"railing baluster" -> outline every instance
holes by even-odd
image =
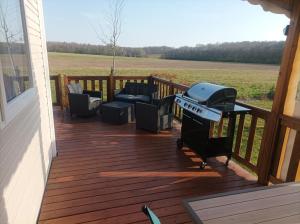
[[[217,136],[220,137],[222,136],[223,128],[224,119],[222,118],[219,123],[218,129]]]
[[[179,108],[179,114],[178,117],[180,121],[182,118],[183,109],[180,107]]]
[[[212,138],[213,138],[214,134],[215,122],[211,121],[210,124],[209,137]]]
[[[99,91],[101,91],[103,95],[103,81],[101,78],[99,81]]]
[[[299,167],[300,165],[300,152],[299,148],[300,142],[300,131],[297,131],[296,133],[294,145],[292,151],[291,157],[288,169],[286,180],[288,182],[295,181],[297,177],[297,174],[300,169]]]
[[[122,79],[121,81],[120,79],[120,89],[123,89],[124,84]]]
[[[95,91],[95,80],[91,80],[91,85],[92,91]]]
[[[277,146],[276,151],[274,157],[272,170],[271,168],[271,173],[275,178],[277,175],[277,173],[280,168],[281,170],[282,163],[284,158],[282,158],[282,153],[284,142],[286,136],[287,128],[283,123],[281,128],[280,128],[278,141],[277,142]]]
[[[257,118],[256,116],[252,116],[250,128],[249,133],[247,145],[245,159],[248,161],[250,161],[251,156],[253,147],[254,140],[255,134],[257,123]]]
[[[245,119],[245,115],[243,114],[241,114],[239,118],[239,121],[237,133],[235,146],[234,153],[237,155],[239,155],[240,151],[240,149],[242,138],[244,126]]]
[[[83,79],[84,85],[84,89],[87,90],[87,80],[85,79]]]

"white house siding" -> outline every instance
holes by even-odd
[[[56,154],[50,88],[48,65],[48,60],[47,56],[42,5],[42,0],[24,0],[24,5],[30,48],[33,73],[33,77],[37,91],[35,98],[3,129],[0,129],[0,223],[27,224],[35,223],[37,219],[48,173],[52,158]]]

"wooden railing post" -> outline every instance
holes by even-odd
[[[57,95],[58,106],[59,104],[61,108],[62,111],[63,109],[63,98],[62,94],[63,96],[62,92],[63,86],[62,87],[63,77],[60,73],[58,76],[58,93],[56,93]]]
[[[268,184],[271,171],[272,162],[276,153],[275,154],[276,146],[276,142],[278,138],[278,132],[281,128],[280,121],[280,116],[283,114],[285,106],[290,99],[287,98],[287,93],[289,88],[293,83],[292,79],[293,67],[298,46],[299,41],[300,25],[300,1],[295,1],[291,18],[291,20],[285,47],[284,50],[280,70],[280,74],[277,81],[273,105],[271,115],[267,120],[266,127],[266,134],[263,139],[261,153],[258,163],[258,182],[261,184],[266,185]]]
[[[114,90],[114,79],[113,75],[109,75],[107,82],[107,101],[109,102],[113,100]]]
[[[151,74],[148,78],[148,84],[154,85],[152,84],[154,84],[154,79],[152,75]]]
[[[174,95],[174,86],[172,80],[170,80],[169,83],[169,95]]]
[[[63,75],[63,85],[62,89],[63,101],[62,100],[63,107],[64,109],[68,107],[68,99],[67,86],[69,83],[69,81],[67,75]]]

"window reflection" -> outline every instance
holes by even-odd
[[[0,58],[1,66],[5,89],[7,103],[28,89],[32,87],[30,74],[28,54],[24,36],[24,32],[23,28],[20,4],[20,0],[0,0]]]

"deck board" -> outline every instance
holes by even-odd
[[[39,223],[131,223],[147,223],[145,215],[141,211],[142,205],[148,204],[160,218],[163,223],[192,223],[191,219],[184,208],[182,202],[186,198],[222,192],[257,187],[256,178],[231,161],[229,168],[224,167],[223,160],[209,159],[209,166],[203,171],[199,170],[200,159],[194,152],[187,148],[179,152],[176,148],[176,140],[180,133],[177,125],[172,131],[166,131],[157,135],[135,129],[135,124],[128,124],[120,126],[105,124],[95,118],[87,119],[70,118],[55,109],[55,121],[58,155],[54,160],[51,168],[39,218]]]

